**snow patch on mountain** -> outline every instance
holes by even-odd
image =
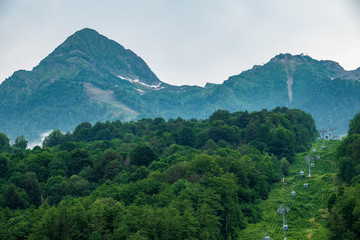
[[[162,84],[160,81],[157,85],[149,85],[140,81],[138,80],[140,79],[132,79],[127,77],[123,77],[123,76],[118,75],[116,76],[123,80],[129,81],[131,83],[135,83],[140,84],[148,88],[155,90],[159,90],[164,88],[165,87],[161,87],[161,83]],[[138,88],[137,90],[139,90]]]
[[[137,91],[141,93],[145,93],[146,92],[140,89],[136,89]]]
[[[126,77],[124,77],[119,75],[116,77],[118,77],[123,80],[126,80],[132,83],[138,83],[139,81],[139,79],[133,79]]]

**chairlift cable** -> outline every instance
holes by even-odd
[[[287,196],[283,202],[280,206],[285,206],[286,203],[289,202],[290,197],[292,199],[294,199],[293,200],[289,208],[288,212],[292,209],[297,201],[299,194],[294,190],[296,190],[302,180],[304,176],[305,175],[300,175],[300,177],[299,179],[297,175],[294,179],[298,178],[297,182],[295,182],[295,186],[292,187],[292,191],[295,191],[295,195],[295,196],[296,197],[292,198],[292,194],[287,195]],[[270,231],[266,231],[266,235],[264,236],[269,236],[268,233],[270,233],[270,236],[275,232],[279,223],[279,221],[277,221],[274,227]],[[299,170],[302,171],[301,169],[305,169],[308,164],[306,163],[308,162],[304,162],[301,167],[303,167]],[[272,218],[272,219],[269,226],[271,227],[276,216],[276,213]],[[304,191],[305,190],[301,190],[300,192]],[[311,154],[310,152],[309,157]],[[313,151],[312,153],[314,153]],[[319,154],[321,154],[320,152]],[[283,214],[285,214],[284,212]]]

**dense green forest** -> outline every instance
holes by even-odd
[[[329,198],[328,205],[331,214],[331,218],[329,224],[333,234],[332,239],[360,239],[360,112],[350,121],[348,135],[341,143],[337,152],[337,157],[339,185],[337,193],[335,193]]]
[[[223,110],[216,111],[206,120],[195,120],[171,119],[166,122],[162,118],[144,119],[134,122],[80,123],[72,133],[62,133],[57,129],[44,139],[43,146],[26,150],[27,140],[21,135],[11,146],[6,134],[0,134],[0,239],[236,239],[241,238],[240,232],[250,223],[259,222],[263,217],[258,203],[268,197],[272,184],[279,181],[282,175],[287,175],[290,165],[295,161],[296,152],[308,151],[317,134],[312,116],[297,109],[277,108],[271,111],[229,113]],[[331,206],[333,212],[344,195],[332,196],[333,202]]]

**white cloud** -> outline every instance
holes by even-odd
[[[40,138],[39,139],[32,142],[29,142],[27,147],[28,149],[32,149],[36,146],[40,146],[41,147],[43,142],[48,135],[49,137],[49,135],[52,131],[51,129],[50,131],[44,132],[40,134]]]

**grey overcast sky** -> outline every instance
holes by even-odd
[[[158,77],[164,82],[175,85],[197,85],[204,86],[206,82],[221,83],[230,76],[264,63],[279,53],[306,54],[318,60],[333,60],[340,63],[347,71],[360,67],[360,0],[180,0],[53,0],[0,0],[0,82],[12,75],[14,71],[21,69],[30,70],[34,67],[68,37],[76,31],[86,27],[93,29],[133,51],[144,60]]]

